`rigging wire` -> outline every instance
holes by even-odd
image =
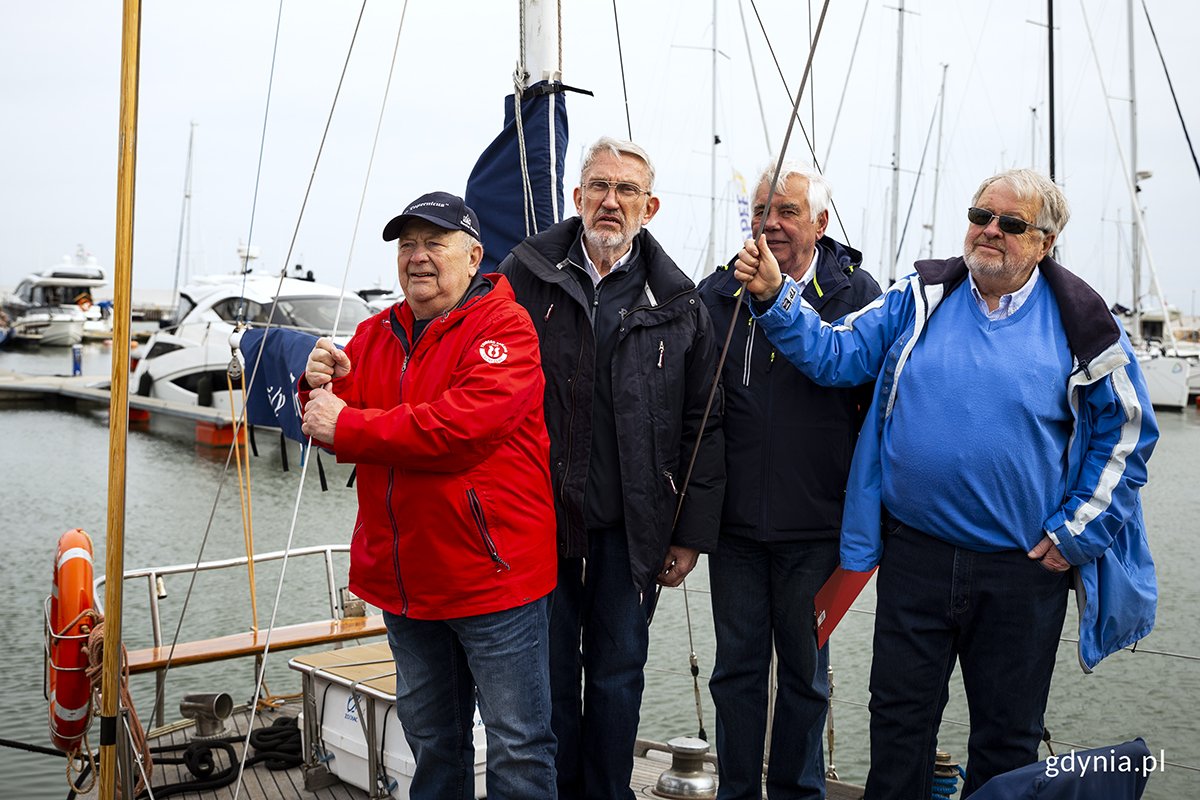
[[[1121,172],[1132,203],[1134,220],[1141,242],[1144,246],[1153,292],[1158,300],[1166,321],[1168,307],[1161,289],[1142,213],[1137,200],[1137,193],[1121,147],[1111,106],[1108,101],[1108,93],[1084,0],[1080,0],[1080,8],[1106,112],[1115,147],[1121,166]],[[1164,332],[1171,351],[1176,350],[1176,340],[1170,324],[1164,324]]]
[[[229,471],[229,466],[235,452],[235,446],[243,426],[246,412],[244,405],[241,415],[234,422],[234,440],[228,452],[223,470],[205,528],[196,562],[181,609],[180,614],[167,656],[165,670],[169,671],[179,637],[194,589],[204,551],[211,533],[216,512]],[[363,0],[329,112],[310,176],[284,263],[284,267],[280,273],[276,298],[286,273],[286,264],[290,262],[291,257],[315,176],[321,157],[352,53],[356,42],[367,0]],[[266,633],[261,663],[262,667],[258,677],[254,699],[256,706],[262,691],[266,664],[266,656],[269,651],[271,634],[274,627],[282,585],[286,572],[287,555],[285,555],[282,566],[270,623]],[[277,302],[273,302],[266,326],[264,341],[271,331]],[[244,756],[248,749],[248,743],[244,748],[243,759],[239,769],[237,789],[234,800],[240,790],[245,764]],[[155,696],[155,708],[161,703],[166,682],[161,682]],[[277,50],[282,14],[282,0],[277,20],[275,41]],[[290,551],[291,543],[295,529],[296,518],[294,513],[286,549]],[[249,387],[253,387],[258,366],[257,362],[250,378]],[[308,461],[307,458],[300,478],[302,484],[307,471]],[[275,59],[273,54],[272,65],[272,84],[274,71]],[[296,504],[297,514],[299,505],[300,496],[298,494]],[[246,280],[245,270],[243,271],[243,288]],[[258,185],[256,180],[255,198],[257,198]],[[264,119],[264,142],[266,124]],[[339,317],[342,307],[339,302]]]
[[[276,65],[282,18],[283,0],[279,1],[271,62],[260,142],[260,147],[251,210],[251,216],[247,244],[243,254],[241,302],[236,317],[240,325],[244,318],[246,277],[260,185],[266,133]],[[170,670],[176,648],[199,572],[199,567],[210,536],[235,449],[231,443],[211,507],[195,563],[168,651],[164,673]],[[165,690],[165,681],[159,681],[156,690],[153,709],[158,709],[163,701]],[[234,442],[240,434],[241,424],[239,419],[234,421]]]
[[[915,203],[928,150],[932,137],[934,124],[937,118],[938,106],[935,106],[932,112],[920,160],[917,169],[909,204],[907,209],[903,228],[896,245],[897,249],[894,255],[895,261],[898,262],[905,239]]]
[[[718,377],[722,372],[738,317],[747,292],[737,291],[731,320],[726,333],[690,458],[681,484],[671,530],[677,527],[686,499],[688,489],[720,383]],[[813,36],[803,74],[798,88],[787,128],[774,170],[765,204],[765,208],[770,208],[795,125],[799,121],[798,110],[810,73],[813,60],[823,27],[830,0],[824,0],[816,29]],[[701,738],[705,738],[700,702],[698,677],[699,671],[696,659],[689,613],[688,635],[691,652],[690,658],[692,679]],[[754,237],[756,241],[762,236],[768,219],[765,213]],[[685,607],[687,598],[686,578],[680,583],[684,587]],[[659,584],[655,594],[661,594],[663,584]]]
[[[236,318],[239,323],[244,322],[245,310],[244,295],[252,242],[265,149],[265,140],[267,131],[275,71],[277,59],[283,8],[283,0],[280,0],[277,13],[277,17],[263,118],[252,201],[249,227],[246,247],[243,253],[242,274],[242,291],[243,301],[239,306]]]
[[[1145,0],[1142,0],[1142,5],[1155,47],[1160,59],[1176,111],[1194,164],[1196,168],[1198,177],[1200,177],[1200,161],[1197,157],[1189,132],[1178,101],[1172,80],[1152,22],[1149,13]]]
[[[844,83],[828,139],[828,143],[825,154],[824,161],[827,167],[834,141],[836,141],[836,132],[844,104],[856,56],[868,9],[870,4],[870,0],[864,0],[863,8],[851,53]]]
[[[275,626],[290,551],[295,532],[303,490],[303,485],[311,460],[307,456],[311,451],[312,443],[311,436],[304,450],[305,456],[300,478],[298,490],[283,557],[269,624],[266,631],[252,706],[251,721],[247,728],[233,800],[238,800],[243,782],[246,761],[250,748],[250,737],[253,731],[252,723],[262,692],[273,630]],[[330,127],[357,39],[367,2],[363,0],[349,45],[313,165],[279,280],[280,288],[286,272],[286,266],[290,261]],[[278,302],[272,304],[272,313],[268,320],[268,326],[263,338],[263,344],[270,333],[270,321]],[[252,387],[262,358],[257,361],[249,382]],[[235,425],[235,443],[238,429]]]
[[[747,59],[749,63],[762,124],[764,137],[768,154],[773,152],[770,141],[769,128],[766,118],[761,92],[757,76],[757,72],[750,43],[744,12],[744,5],[742,0],[738,0],[738,8],[747,51]]]
[[[613,14],[617,45],[625,112],[627,127],[627,138],[632,141],[632,132],[629,107],[629,102],[625,71],[617,7],[617,1],[613,0]],[[560,49],[561,47],[561,34],[560,36]]]
[[[749,0],[753,9],[766,43],[786,92],[788,92],[788,83],[785,77],[755,0]],[[799,100],[794,105],[788,128],[789,139],[794,122],[799,122],[799,126],[812,160],[814,168],[823,175],[824,171],[817,157],[808,134],[798,116]],[[836,201],[831,198],[830,204],[844,240],[848,246],[853,246],[838,209]],[[812,56],[815,51],[815,46],[810,51],[799,90],[803,90],[811,68]],[[826,3],[818,24],[817,34],[819,34],[825,13]],[[774,194],[774,181],[768,196],[768,208],[770,199]],[[775,179],[777,180],[779,171],[777,166]],[[785,139],[784,151],[788,145]]]
[[[513,102],[514,124],[517,141],[522,181],[522,198],[526,237],[539,232],[536,214],[536,206],[531,178],[528,168],[527,149],[524,130],[523,107],[524,95],[530,76],[527,65],[526,54],[526,10],[525,3],[518,0],[519,12],[519,60],[513,73]],[[561,71],[561,60],[559,66]]]
[[[348,254],[342,280],[335,316],[330,335],[337,336],[344,304],[347,280],[353,260],[354,250],[365,205],[365,201],[372,171],[391,87],[394,76],[403,27],[407,10],[408,0],[404,0],[390,64],[365,175],[359,204],[351,236]]]

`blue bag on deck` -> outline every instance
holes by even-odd
[[[1138,800],[1142,795],[1150,772],[1163,767],[1140,738],[1122,744],[1053,756],[1046,760],[993,777],[971,795],[972,800]]]

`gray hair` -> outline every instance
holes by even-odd
[[[582,161],[580,170],[581,180],[598,156],[603,153],[607,153],[619,158],[623,156],[631,156],[638,159],[644,163],[647,171],[648,179],[647,191],[652,191],[655,178],[655,168],[647,152],[639,145],[631,141],[606,136],[602,136],[585,151]]]
[[[788,181],[795,176],[807,180],[807,199],[811,217],[810,222],[816,222],[820,214],[828,210],[832,204],[832,187],[822,174],[810,165],[804,162],[788,160],[782,163],[775,187],[776,193],[785,192]],[[764,168],[755,187],[769,184],[775,172],[775,164],[773,162]]]
[[[1057,236],[1069,221],[1070,213],[1066,197],[1058,187],[1044,175],[1032,169],[1022,168],[1005,171],[984,180],[976,191],[972,199],[972,205],[976,205],[983,192],[994,183],[1002,183],[1010,189],[1023,201],[1040,200],[1040,209],[1034,222],[1035,226]]]

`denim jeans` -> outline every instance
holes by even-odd
[[[637,588],[632,584],[626,535],[622,528],[588,532],[588,559],[559,559],[559,584],[552,594],[550,666],[554,731],[559,744],[557,764],[560,797],[566,800],[585,798],[633,798],[630,784],[649,640],[648,621],[656,595],[651,587]]]
[[[937,735],[948,694],[948,682],[957,660],[961,667],[971,723],[964,798],[993,776],[1035,762],[1056,654],[1065,616],[1070,572],[1052,573],[1019,551],[980,553],[960,548],[890,520],[877,580],[877,606],[870,690],[871,766],[864,795],[869,800],[930,798]]]
[[[709,686],[717,712],[716,747],[720,777],[718,796],[722,800],[762,798],[762,769],[768,710],[768,684],[772,644],[777,655],[777,688],[771,737],[771,757],[767,773],[767,793],[770,798],[825,798],[822,737],[828,698],[828,649],[817,650],[813,616],[814,596],[838,564],[838,541],[763,542],[725,534],[708,560],[717,652]]]
[[[490,800],[555,798],[555,740],[551,731],[548,656],[548,597],[501,612],[441,621],[416,620],[383,612],[389,641],[397,667],[396,710],[416,763],[409,796],[415,800],[449,800],[474,797],[473,712],[477,700],[487,735],[487,795]]]

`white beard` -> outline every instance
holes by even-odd
[[[627,233],[623,231],[611,233],[594,229],[585,229],[584,236],[587,242],[598,248],[611,250],[623,247],[633,240],[640,230],[640,226]]]

